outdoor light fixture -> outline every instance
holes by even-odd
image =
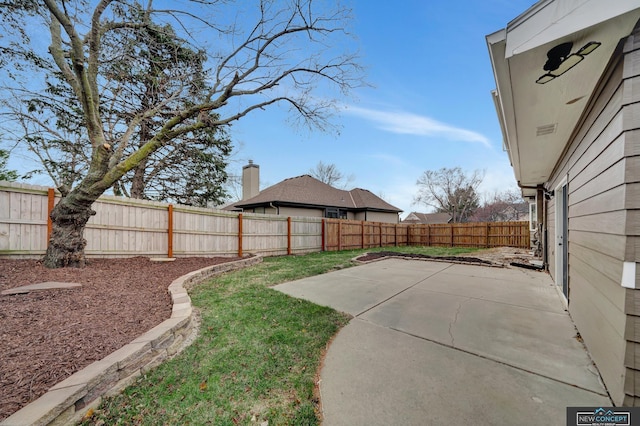
[[[535,83],[544,84],[560,76],[568,71],[583,60],[586,56],[592,52],[602,44],[599,42],[591,41],[574,53],[570,53],[573,46],[572,42],[563,43],[549,50],[547,54],[548,59],[543,68],[547,73],[537,79]]]

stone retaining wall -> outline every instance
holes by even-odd
[[[217,274],[238,269],[261,262],[263,257],[256,256],[244,259],[216,265],[189,273],[173,281],[168,288],[173,304],[171,317],[128,344],[99,361],[93,363],[52,387],[47,393],[1,422],[0,426],[44,426],[65,425],[77,423],[89,409],[97,407],[100,403],[103,396],[116,394],[132,383],[142,374],[178,353],[191,343],[190,335],[197,332],[197,325],[187,288]]]

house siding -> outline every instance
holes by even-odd
[[[324,209],[295,208],[293,207],[279,207],[279,215],[283,216],[300,217],[324,217]]]
[[[397,213],[393,212],[389,213],[381,212],[373,212],[370,211],[366,212],[359,212],[354,215],[353,220],[362,220],[378,222],[391,223],[399,223],[399,217]]]
[[[625,358],[626,373],[625,378],[625,399],[622,403],[632,406],[640,406],[640,357],[634,354],[640,353],[640,292],[640,265],[640,252],[637,248],[640,241],[640,148],[640,117],[640,32],[637,28],[635,34],[628,39],[625,47],[623,104],[625,156],[626,160],[625,182],[626,233],[628,241],[626,245],[625,262],[635,263],[636,270],[635,283],[636,289],[625,289],[626,298],[625,302],[626,322],[625,336],[627,343]]]
[[[566,178],[568,194],[568,244],[569,310],[586,345],[591,354],[616,405],[640,406],[640,306],[640,290],[622,287],[623,262],[636,262],[635,286],[639,287],[637,264],[640,260],[640,143],[640,84],[640,34],[636,29],[605,75],[588,111],[546,186],[547,190],[553,190]],[[555,281],[556,231],[555,214],[556,202],[555,198],[546,203],[548,237],[546,246],[550,273]]]
[[[276,214],[281,216],[302,217],[324,217],[325,209],[301,208],[281,206],[276,208],[248,208],[244,209],[245,212],[265,214]],[[388,223],[398,223],[399,221],[397,213],[393,212],[388,213],[382,212],[359,212],[347,211],[347,220],[363,220]]]

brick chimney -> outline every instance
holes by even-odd
[[[253,160],[249,160],[249,163],[243,167],[242,178],[242,199],[243,201],[258,195],[259,191],[259,166],[253,163]]]

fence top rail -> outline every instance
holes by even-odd
[[[0,190],[11,192],[18,192],[47,195],[49,187],[44,186],[27,184],[23,183],[3,181],[0,181]],[[56,194],[60,194],[57,190]]]
[[[529,221],[509,221],[507,222],[472,222],[458,223],[436,224],[407,224],[410,226],[426,226],[434,228],[465,227],[479,227],[488,225],[493,227],[508,226],[516,227],[519,226],[529,226]]]

